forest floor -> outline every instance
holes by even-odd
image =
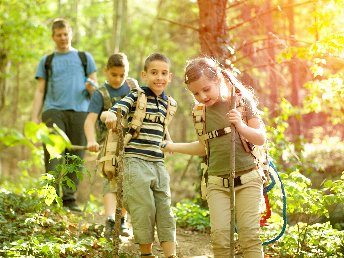
[[[179,258],[194,257],[213,257],[211,249],[210,238],[209,232],[192,231],[179,228],[177,228],[177,253]],[[93,178],[89,178],[80,183],[78,191],[78,195],[80,203],[85,203],[89,198],[90,193],[94,194],[96,199],[101,200],[101,192],[103,179],[98,175],[93,174]],[[132,232],[130,237],[121,237],[120,252],[128,254],[128,257],[134,257],[139,254],[138,245],[134,243]],[[84,217],[84,222],[92,224],[101,225],[105,225],[105,219],[101,211],[91,216]],[[95,156],[88,153],[86,156],[86,165],[90,171],[94,171],[94,163]],[[153,249],[155,255],[159,257],[164,257],[157,238],[155,237],[156,241],[154,242]],[[130,226],[130,215],[129,217],[129,224]]]
[[[210,234],[206,232],[193,231],[177,228],[177,253],[179,258],[183,258],[194,257],[202,258],[213,257],[211,249],[210,240]],[[130,222],[130,217],[129,220],[130,236],[126,237],[120,236],[121,240],[120,249],[120,253],[124,253],[128,255],[128,257],[136,257],[139,253],[138,245],[134,243]],[[104,218],[101,214],[97,214],[90,217],[85,217],[85,223],[98,224],[104,224]],[[162,250],[156,236],[153,248],[153,253],[158,257],[164,257]]]
[[[204,258],[213,258],[210,241],[210,232],[192,231],[181,228],[177,228],[176,236],[177,240],[177,253],[179,258],[187,258],[191,257]],[[101,196],[103,179],[98,174],[94,174],[90,178],[83,180],[79,186],[78,193],[78,198],[81,204],[88,201],[90,197],[90,194],[94,195],[94,198],[100,201],[102,198]],[[139,253],[138,245],[134,243],[132,232],[130,237],[121,237],[120,253],[124,253],[128,255],[128,257],[138,257]],[[86,223],[100,225],[105,225],[105,219],[101,211],[91,216],[87,216],[82,220]],[[182,190],[172,185],[171,188],[174,198],[178,200],[189,196],[180,197],[187,192],[185,185],[181,185]],[[164,256],[157,237],[155,237],[155,241],[153,247],[153,254],[160,258]],[[95,171],[94,163],[95,156],[88,153],[86,156],[86,165],[89,171]],[[179,182],[185,182],[185,177],[184,180],[179,179]],[[178,181],[178,178],[173,178],[172,182],[174,180]],[[129,217],[128,223],[130,227],[130,215]],[[241,258],[242,256],[236,255],[236,258]]]

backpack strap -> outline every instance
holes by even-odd
[[[212,132],[214,131],[210,132],[211,137],[210,138],[208,134],[206,134],[206,122],[205,124],[206,119],[205,115],[206,107],[204,104],[199,103],[194,106],[192,113],[193,118],[194,126],[195,129],[199,139],[204,145],[206,149],[205,165],[207,166],[208,164],[209,150],[208,140],[217,134],[218,133]]]
[[[159,116],[148,114],[146,114],[147,98],[144,91],[139,87],[137,89],[138,95],[137,99],[136,108],[124,140],[125,146],[129,142],[132,137],[137,138],[140,132],[144,119],[149,120],[153,122],[161,122],[164,126],[164,137],[167,131],[167,128],[176,112],[177,108],[177,102],[170,96],[168,96],[168,103],[166,111],[166,117],[162,118]]]
[[[98,89],[101,94],[103,98],[103,110],[107,110],[111,108],[112,107],[112,103],[111,98],[109,92],[106,87],[107,86],[103,85]]]
[[[147,102],[147,98],[144,91],[140,88],[136,88],[138,94],[135,111],[134,113],[127,132],[124,139],[124,146],[129,142],[132,137],[136,138],[139,134],[145,117]]]
[[[43,103],[45,99],[46,98],[48,83],[49,78],[51,75],[52,71],[51,66],[52,60],[54,56],[54,53],[51,53],[51,54],[47,56],[44,64],[45,72],[45,86],[43,98]]]
[[[172,120],[176,112],[177,108],[177,102],[170,96],[168,96],[168,104],[166,112],[166,116],[163,122],[164,124],[164,135],[163,137],[164,139],[167,131],[168,126]]]
[[[194,125],[196,132],[199,137],[205,134],[206,130],[205,129],[205,105],[200,103],[194,106],[192,113]],[[202,140],[204,139],[201,139],[203,143],[206,143]]]
[[[205,138],[207,137],[201,137],[204,135],[208,135],[206,134],[205,113],[206,107],[203,103],[199,103],[194,106],[192,113],[193,118],[194,126],[195,129],[199,139],[203,144],[205,146],[206,154],[203,159],[203,161],[201,164],[201,169],[202,173],[201,180],[201,196],[203,200],[206,200],[206,188],[208,181],[208,172],[207,172],[209,164],[209,140]]]
[[[87,59],[86,55],[84,51],[78,51],[78,55],[82,63],[83,69],[84,69],[85,77],[87,77]]]
[[[140,88],[140,87],[137,80],[133,78],[129,78],[129,76],[126,80],[126,82],[128,85],[131,91],[132,90],[139,90]]]
[[[205,105],[200,103],[195,105],[192,113],[193,117],[194,125],[196,132],[199,138],[204,144],[208,148],[208,140],[211,139],[222,136],[231,132],[231,128],[229,127],[219,129],[207,132],[205,126]],[[240,112],[244,122],[247,124],[247,115],[245,102],[240,93],[237,93],[236,104],[237,110]],[[252,149],[249,144],[243,136],[239,134],[242,144],[246,152],[252,152]],[[208,149],[207,153],[208,156]]]
[[[248,121],[247,117],[247,113],[246,106],[245,102],[240,93],[237,93],[237,97],[236,98],[237,102],[236,105],[237,109],[241,114],[242,119],[247,126]],[[239,134],[242,144],[246,152],[251,152],[252,150],[249,144],[245,138],[240,134]]]

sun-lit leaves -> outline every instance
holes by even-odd
[[[305,109],[310,112],[314,111],[327,113],[333,124],[343,123],[344,119],[344,106],[343,102],[344,94],[343,74],[338,74],[337,76],[329,77],[328,79],[318,80],[312,81],[305,84],[305,87],[310,90],[313,94],[308,94],[305,99]]]

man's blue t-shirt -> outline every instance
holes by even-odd
[[[89,96],[85,96],[83,92],[85,89],[85,72],[77,50],[73,48],[70,52],[64,53],[55,52],[52,60],[51,69],[51,73],[49,76],[48,86],[45,101],[44,99],[43,112],[50,109],[67,110],[73,110],[79,112],[86,112],[88,108],[90,100]],[[40,61],[35,78],[41,78],[46,79],[45,62],[47,56],[44,56]],[[89,52],[85,52],[87,60],[87,75],[88,75],[96,71],[96,66],[93,58]]]

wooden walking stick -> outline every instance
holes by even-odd
[[[229,174],[230,186],[230,257],[233,258],[235,257],[235,242],[234,238],[235,226],[235,193],[234,189],[235,167],[235,144],[236,132],[235,125],[231,123],[231,149],[230,170],[230,176]],[[230,108],[231,110],[236,108],[236,102],[235,87],[236,86],[232,85],[231,93],[231,97]]]
[[[122,115],[121,108],[117,108],[117,113],[116,132],[118,136],[118,140],[114,160],[115,158],[115,171],[117,183],[117,190],[116,197],[117,205],[116,203],[115,222],[115,229],[113,233],[113,247],[114,245],[113,253],[112,257],[119,258],[119,249],[120,239],[119,239],[121,223],[122,212],[123,202],[122,204],[123,195],[122,190],[123,186],[122,181],[123,183],[123,163],[124,145],[124,141],[122,121]],[[111,179],[115,181],[115,178]]]

